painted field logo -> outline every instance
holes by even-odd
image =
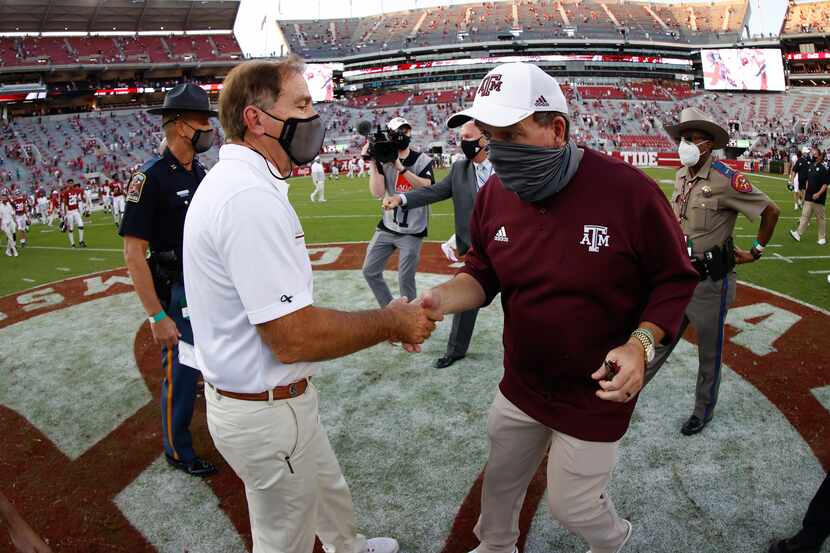
[[[3,489],[56,551],[183,551],[182,543],[158,537],[183,534],[190,552],[240,551],[251,546],[243,486],[211,446],[201,400],[192,426],[197,447],[220,466],[220,474],[205,481],[178,480],[157,463],[162,453],[159,416],[160,357],[125,270],[120,269],[58,282],[0,298],[0,424],[4,430],[0,450],[0,477],[6,484]],[[471,531],[477,517],[480,489],[476,474],[484,464],[484,419],[500,370],[498,306],[481,311],[470,364],[479,356],[480,366],[464,366],[447,373],[427,368],[432,359],[411,357],[392,347],[358,354],[320,372],[320,382],[330,393],[324,395],[323,414],[355,497],[360,525],[386,524],[371,530],[399,535],[405,553],[464,553],[478,544]],[[757,431],[741,427],[745,420],[762,419],[768,433],[801,434],[801,450],[830,468],[830,353],[825,346],[830,317],[825,311],[743,284],[727,320],[725,363],[742,378],[724,383],[717,422],[701,440],[679,442],[670,446],[711,453],[713,460]],[[651,482],[658,467],[667,467],[666,482],[683,478],[682,470],[704,455],[692,452],[679,469],[666,459],[665,437],[652,427],[667,418],[666,396],[679,376],[689,379],[684,402],[692,392],[696,355],[688,344],[675,353],[686,361],[669,376],[657,377],[638,404],[633,448],[624,443],[622,468],[614,492],[621,509],[633,509],[626,502],[638,490],[619,489],[643,470]],[[317,274],[314,283],[321,305],[334,305],[333,298],[366,297],[355,308],[369,308],[373,301],[360,274],[366,244],[309,247],[314,269],[339,272]],[[520,521],[520,550],[532,553],[552,550],[539,536],[559,531],[533,520],[546,490],[542,468],[530,483]],[[690,476],[699,490],[682,486],[682,493],[696,498],[695,513],[707,508],[704,497],[735,485],[755,490],[745,471],[730,472],[733,463],[727,458],[713,470],[720,479],[713,485],[705,469]],[[420,268],[426,283],[435,283],[452,273],[437,244],[424,245]],[[402,410],[379,426],[379,435],[364,436],[375,412],[355,423],[376,393],[384,410]],[[773,416],[753,410],[735,415],[729,408],[751,395],[752,405],[774,405]],[[456,465],[436,461],[436,454],[456,449],[467,451],[471,439],[477,440],[475,456],[448,455]],[[758,501],[791,501],[792,486],[782,477],[783,496],[756,493]],[[221,525],[225,541],[198,542],[198,536]],[[586,244],[599,249],[608,238],[597,231]],[[661,509],[647,504],[647,511],[677,516],[678,506]],[[482,365],[487,369],[487,385],[474,384]],[[403,363],[413,364],[389,377],[390,367]],[[388,365],[378,365],[378,351],[391,358]],[[434,437],[422,429],[439,420]],[[444,499],[443,488],[463,491]],[[670,493],[661,490],[653,499],[663,502]],[[574,543],[566,542],[553,549],[570,551]],[[429,447],[416,447],[419,440],[434,440]],[[450,513],[440,509],[441,500],[452,505]],[[443,351],[444,343],[435,343],[433,351]],[[391,493],[384,501],[372,494]],[[774,470],[758,464],[758,473]],[[387,461],[388,469],[372,467]],[[377,388],[385,377],[387,388]],[[392,482],[378,481],[385,474]]]

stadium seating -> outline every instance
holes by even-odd
[[[809,95],[796,92],[766,95],[706,92],[694,92],[681,83],[620,80],[613,85],[590,81],[562,84],[568,98],[572,133],[579,143],[603,150],[648,151],[673,150],[675,146],[664,130],[664,124],[676,121],[684,107],[696,105],[720,121],[740,127],[733,137],[753,139],[752,155],[768,156],[773,149],[784,150],[816,141],[825,147],[830,146],[830,97]],[[92,173],[129,170],[152,155],[161,138],[158,121],[141,110],[122,111],[23,118],[0,126],[3,145],[0,149],[0,185],[20,184],[53,184],[56,176],[78,179]],[[326,145],[346,155],[356,155],[365,140],[356,133],[357,122],[364,120],[383,127],[390,118],[401,115],[413,124],[413,147],[424,150],[437,143],[455,151],[459,136],[445,127],[446,118],[473,102],[475,87],[464,90],[397,90],[352,96],[343,102],[316,104],[327,127]],[[218,151],[215,147],[201,157],[209,167],[215,162]]]
[[[172,61],[209,61],[239,59],[242,55],[241,49],[232,33],[211,35],[130,36],[40,37],[0,37],[0,66],[54,65],[88,63],[120,63],[129,62],[162,63]]]
[[[633,83],[629,84],[628,88],[634,98],[644,100],[649,100],[668,101],[672,99],[668,91],[656,83],[650,82],[643,82],[639,83]]]
[[[280,21],[279,25],[292,51],[311,59],[341,56],[361,52],[396,50],[401,48],[463,42],[483,42],[499,40],[499,36],[514,33],[524,39],[547,39],[569,36],[580,38],[617,38],[682,41],[700,43],[717,38],[737,38],[748,12],[748,0],[716,0],[703,4],[655,4],[614,0],[508,0],[416,9],[367,17],[325,20]]]
[[[824,1],[802,3],[796,4],[791,1],[786,15],[783,27],[782,34],[812,33],[825,32],[830,31],[830,1]]]
[[[585,99],[623,99],[627,98],[626,93],[622,90],[614,86],[597,86],[581,85],[577,87],[580,96]]]

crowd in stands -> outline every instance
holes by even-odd
[[[815,33],[823,33],[830,32],[830,1],[825,0],[821,1],[802,3],[797,3],[792,0],[790,0],[782,31],[782,34]]]
[[[99,112],[59,116],[22,118],[0,123],[0,135],[3,139],[3,147],[0,151],[0,187],[12,188],[16,186],[32,190],[40,186],[49,190],[70,177],[83,183],[91,176],[110,178],[117,174],[123,183],[135,168],[155,154],[162,138],[158,118],[147,115],[144,110],[128,110],[117,112]],[[216,162],[219,147],[215,146],[200,158],[209,166]]]
[[[505,36],[516,36],[525,39],[547,39],[559,37],[598,38],[602,37],[695,42],[732,37],[738,38],[748,13],[748,0],[715,0],[705,3],[656,4],[623,0],[501,0],[424,8],[355,18],[287,21],[279,21],[280,27],[292,51],[311,59],[341,56],[359,53],[444,44],[493,41]]]
[[[115,64],[131,62],[160,63],[199,61],[225,61],[242,58],[242,51],[232,34],[218,34],[214,35],[122,36],[95,36],[39,37],[35,36],[15,37],[0,37],[0,66],[72,65],[77,64]]]
[[[572,135],[578,143],[606,151],[672,151],[676,146],[663,129],[664,124],[677,121],[683,108],[695,105],[732,127],[732,137],[750,139],[751,147],[744,155],[758,159],[787,158],[792,151],[814,143],[830,147],[830,96],[817,96],[794,93],[761,95],[694,91],[683,83],[647,81],[584,82],[578,80],[562,84],[568,95]],[[86,175],[120,173],[125,179],[128,172],[153,155],[161,139],[158,119],[147,115],[144,110],[132,110],[21,118],[0,125],[3,146],[0,150],[0,187],[18,183],[24,186],[54,186],[60,178],[82,178]],[[437,145],[450,152],[458,151],[457,133],[448,131],[445,122],[450,115],[468,106],[474,97],[475,87],[457,89],[385,91],[353,96],[342,102],[316,104],[327,127],[325,151],[350,158],[358,154],[365,140],[356,131],[359,121],[367,121],[376,129],[400,114],[414,124],[413,147],[426,151]],[[201,158],[208,167],[216,161],[218,144]]]

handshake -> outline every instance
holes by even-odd
[[[389,341],[402,343],[405,350],[411,353],[421,352],[420,344],[430,337],[436,326],[436,322],[443,320],[444,314],[440,306],[440,301],[438,296],[433,290],[429,290],[416,301],[410,302],[404,296],[389,303],[382,311],[390,317],[390,325],[391,329]]]

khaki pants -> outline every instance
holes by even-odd
[[[805,201],[797,232],[802,236],[807,230],[808,225],[812,215],[814,214],[816,218],[818,229],[818,240],[826,240],[826,234],[825,205],[819,204],[809,201]]]
[[[252,532],[254,553],[309,553],[313,551],[315,533],[324,545],[334,546],[336,553],[365,553],[366,539],[355,532],[352,498],[325,431],[319,422],[317,389],[311,384],[303,395],[287,400],[269,402],[243,401],[221,396],[210,386],[206,386],[207,419],[210,432],[217,448],[244,483]]]
[[[518,520],[528,485],[546,452],[548,453],[547,477],[549,506],[553,516],[563,527],[579,535],[589,543],[592,553],[614,553],[625,539],[627,527],[618,516],[606,490],[615,464],[619,442],[587,442],[552,430],[527,415],[508,400],[499,391],[490,409],[487,426],[490,450],[483,480],[481,514],[474,530],[481,543],[477,549],[477,553],[512,553],[519,537]]]

